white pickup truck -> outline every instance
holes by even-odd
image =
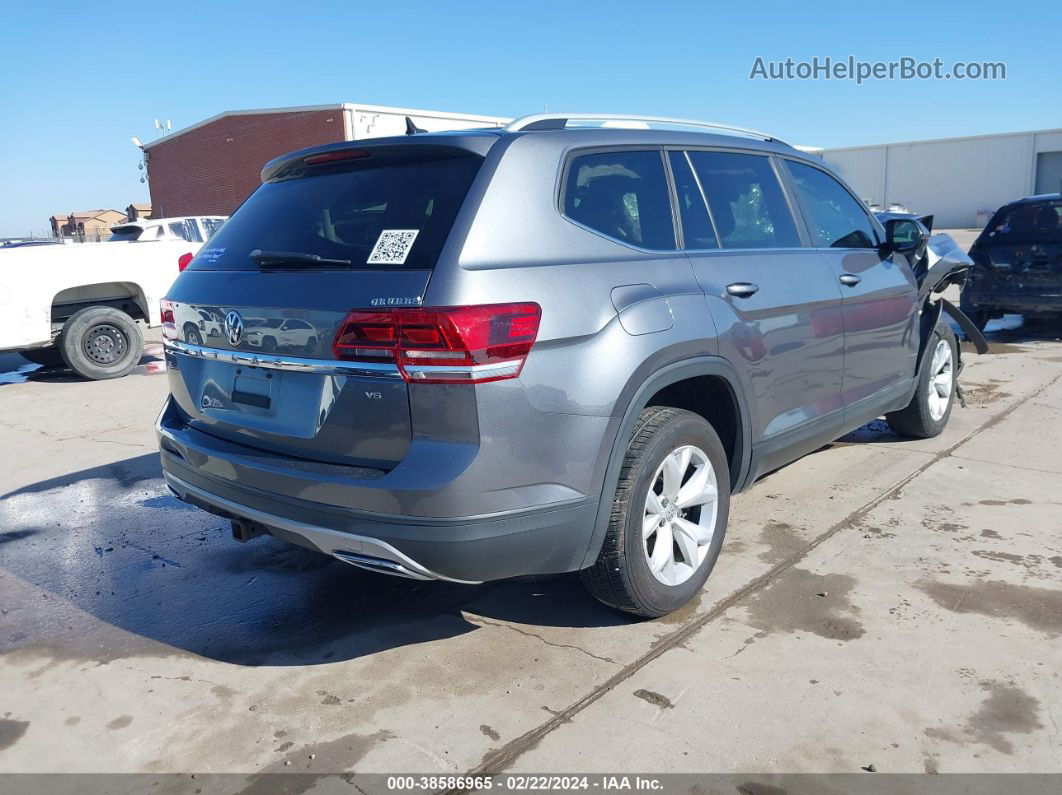
[[[226,218],[211,216],[143,220],[115,226],[108,242],[67,245],[20,247],[0,251],[0,352],[15,351],[34,363],[67,366],[83,377],[94,380],[125,376],[140,360],[143,350],[143,337],[137,322],[152,326],[160,325],[159,303],[174,279]]]

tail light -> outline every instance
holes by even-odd
[[[180,256],[178,260],[179,271],[183,272],[190,263],[194,257],[193,253],[189,252]]]
[[[353,310],[345,318],[333,342],[333,353],[338,360],[395,364],[406,381],[425,383],[481,383],[517,377],[537,337],[542,311],[535,302],[476,306],[379,310]]]
[[[174,311],[175,307],[174,303],[166,299],[162,299],[160,303],[160,312],[163,336],[166,339],[177,340],[179,335],[177,330]]]

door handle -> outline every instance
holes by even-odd
[[[847,286],[855,286],[861,282],[861,277],[857,275],[848,273],[844,273],[839,278],[841,283]]]
[[[736,282],[726,286],[725,290],[731,296],[742,298],[748,298],[755,294],[759,289],[758,285],[745,282]]]

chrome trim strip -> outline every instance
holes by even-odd
[[[372,570],[379,571],[420,579],[440,580],[463,584],[479,584],[479,581],[469,581],[448,577],[429,570],[386,542],[373,538],[339,531],[293,520],[244,506],[200,489],[164,471],[165,482],[183,499],[188,493],[202,501],[236,516],[293,533],[302,537],[323,553],[355,565],[372,566]],[[379,559],[380,563],[350,559],[358,558]],[[395,568],[386,565],[385,561],[393,563]]]
[[[320,359],[314,359],[241,351],[224,350],[177,341],[163,339],[165,350],[175,353],[192,357],[226,362],[248,366],[279,370],[334,375],[350,375],[400,379],[401,375],[396,365],[386,363],[354,362]]]
[[[485,378],[508,375],[512,375],[519,371],[522,362],[517,360],[489,364],[464,366],[444,365],[404,365],[404,369],[408,377],[413,380],[429,378],[441,378],[462,379]]]

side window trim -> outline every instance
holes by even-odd
[[[875,216],[865,208],[864,202],[855,195],[846,183],[828,170],[812,162],[789,156],[785,156],[778,159],[795,163],[812,168],[824,174],[840,186],[855,202],[857,206],[867,219],[877,238],[878,247],[885,241],[884,228]],[[863,248],[853,248],[851,249],[831,249],[835,250],[849,250],[866,251],[871,249]],[[790,179],[789,168],[784,168],[786,179]],[[809,242],[813,242],[810,238],[810,227],[808,227]],[[803,210],[799,209],[802,217],[803,217]],[[815,247],[829,249],[831,247]],[[795,197],[795,184],[793,188]],[[807,223],[806,217],[803,222]]]
[[[807,220],[799,203],[794,185],[791,181],[791,175],[782,162],[782,158],[772,154],[770,159],[772,167],[780,184],[803,247],[808,248],[815,248],[810,229],[807,224]]]
[[[675,212],[676,208],[672,199],[673,193],[673,185],[663,146],[647,144],[635,145],[612,145],[580,147],[567,150],[561,160],[561,171],[556,198],[556,208],[560,216],[567,222],[609,241],[638,252],[656,255],[679,255],[684,252],[678,246],[679,238],[677,234]],[[656,152],[660,154],[665,176],[665,183],[669,191],[668,199],[672,217],[672,226],[675,237],[676,249],[655,249],[637,245],[605,234],[570,217],[566,212],[565,199],[572,160],[585,155],[629,152]]]
[[[671,209],[673,231],[677,251],[685,251],[684,230],[681,221],[680,209],[677,188],[668,153],[661,146],[660,153],[663,164]]]
[[[695,253],[718,251],[722,249],[722,243],[711,207],[709,203],[699,176],[689,156],[689,151],[683,148],[675,148],[670,150],[678,153],[685,159],[687,167],[692,175],[703,204],[705,208],[711,229],[716,241],[716,247],[713,249],[687,249],[683,246],[683,250],[689,251]],[[669,172],[670,170],[670,161],[668,158]]]

